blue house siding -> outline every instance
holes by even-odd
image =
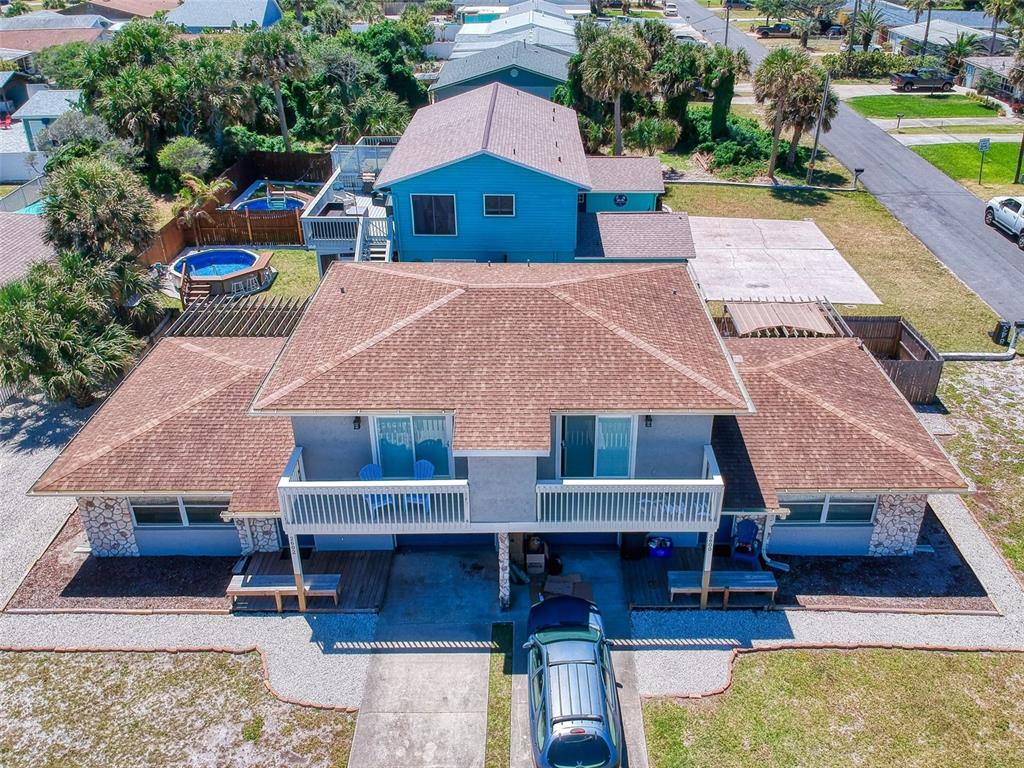
[[[658,194],[654,193],[586,193],[586,213],[611,212],[651,212],[657,210],[656,206]],[[619,202],[625,199],[624,204],[616,205],[616,198],[620,198]]]
[[[513,66],[490,73],[472,79],[446,86],[438,87],[431,92],[435,101],[439,101],[474,89],[491,83],[498,82],[542,98],[551,99],[555,88],[562,82],[554,78],[521,69]],[[511,72],[517,72],[514,77]]]
[[[576,245],[576,212],[578,188],[574,185],[488,155],[478,155],[391,185],[396,245],[401,261],[431,261],[435,259],[470,259],[478,261],[567,261],[573,259]],[[454,194],[456,201],[457,236],[431,236],[413,235],[410,194]],[[515,194],[516,213],[513,217],[484,217],[483,212],[483,194]]]

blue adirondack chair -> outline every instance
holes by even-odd
[[[753,520],[746,519],[739,522],[736,527],[732,541],[731,552],[733,561],[748,562],[756,567],[759,563],[758,526]]]
[[[392,505],[392,497],[385,494],[364,494],[364,500],[371,512],[375,512],[381,509]],[[383,480],[383,475],[381,466],[377,464],[366,464],[359,472],[358,476],[360,481],[367,482],[377,482]]]
[[[414,480],[421,481],[434,479],[435,471],[435,467],[430,461],[421,459],[415,462],[414,467]],[[430,513],[430,498],[429,494],[407,494],[404,499],[407,509],[410,504],[418,505],[424,513]]]

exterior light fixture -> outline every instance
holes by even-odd
[[[356,415],[353,420],[353,430],[361,430],[361,416]]]
[[[649,414],[644,416],[645,427],[648,428],[652,427],[653,423],[653,416]]]

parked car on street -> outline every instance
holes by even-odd
[[[744,10],[753,8],[753,3],[748,0],[724,0],[723,7],[734,9],[744,9]]]
[[[986,205],[984,220],[990,226],[995,226],[1018,238],[1018,247],[1024,250],[1024,212],[1024,198],[1001,196],[990,199]]]
[[[954,84],[954,77],[943,70],[925,68],[913,69],[908,72],[892,74],[891,81],[894,88],[908,92],[918,89],[951,91]]]
[[[847,34],[846,28],[840,24],[834,24],[827,27],[823,32],[824,36],[829,39],[837,39],[843,37]]]
[[[524,646],[528,653],[529,707],[534,764],[539,768],[620,768],[623,736],[616,684],[609,647],[599,609],[588,601],[572,596],[556,596],[536,604],[531,608],[528,619],[528,640]]]
[[[792,25],[788,23],[781,22],[770,25],[763,25],[755,27],[754,31],[758,37],[762,38],[785,37],[795,37],[797,36],[793,29]]]
[[[871,43],[866,47],[862,44],[856,44],[852,46],[848,42],[842,44],[840,47],[841,52],[853,51],[855,53],[862,53],[867,52],[871,53],[876,52],[881,52],[884,50],[882,46],[876,43]]]
[[[664,16],[669,17],[673,17],[678,16],[677,3],[669,2],[665,3],[663,11]]]

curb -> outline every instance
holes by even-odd
[[[157,654],[222,653],[236,655],[255,653],[260,656],[262,672],[262,681],[268,692],[280,701],[292,705],[308,708],[342,712],[352,714],[358,712],[358,708],[318,703],[286,696],[277,691],[270,681],[268,661],[265,652],[258,646],[214,646],[210,647],[194,646],[169,647],[151,646],[117,647],[95,646],[0,646],[0,653],[56,653]]]

